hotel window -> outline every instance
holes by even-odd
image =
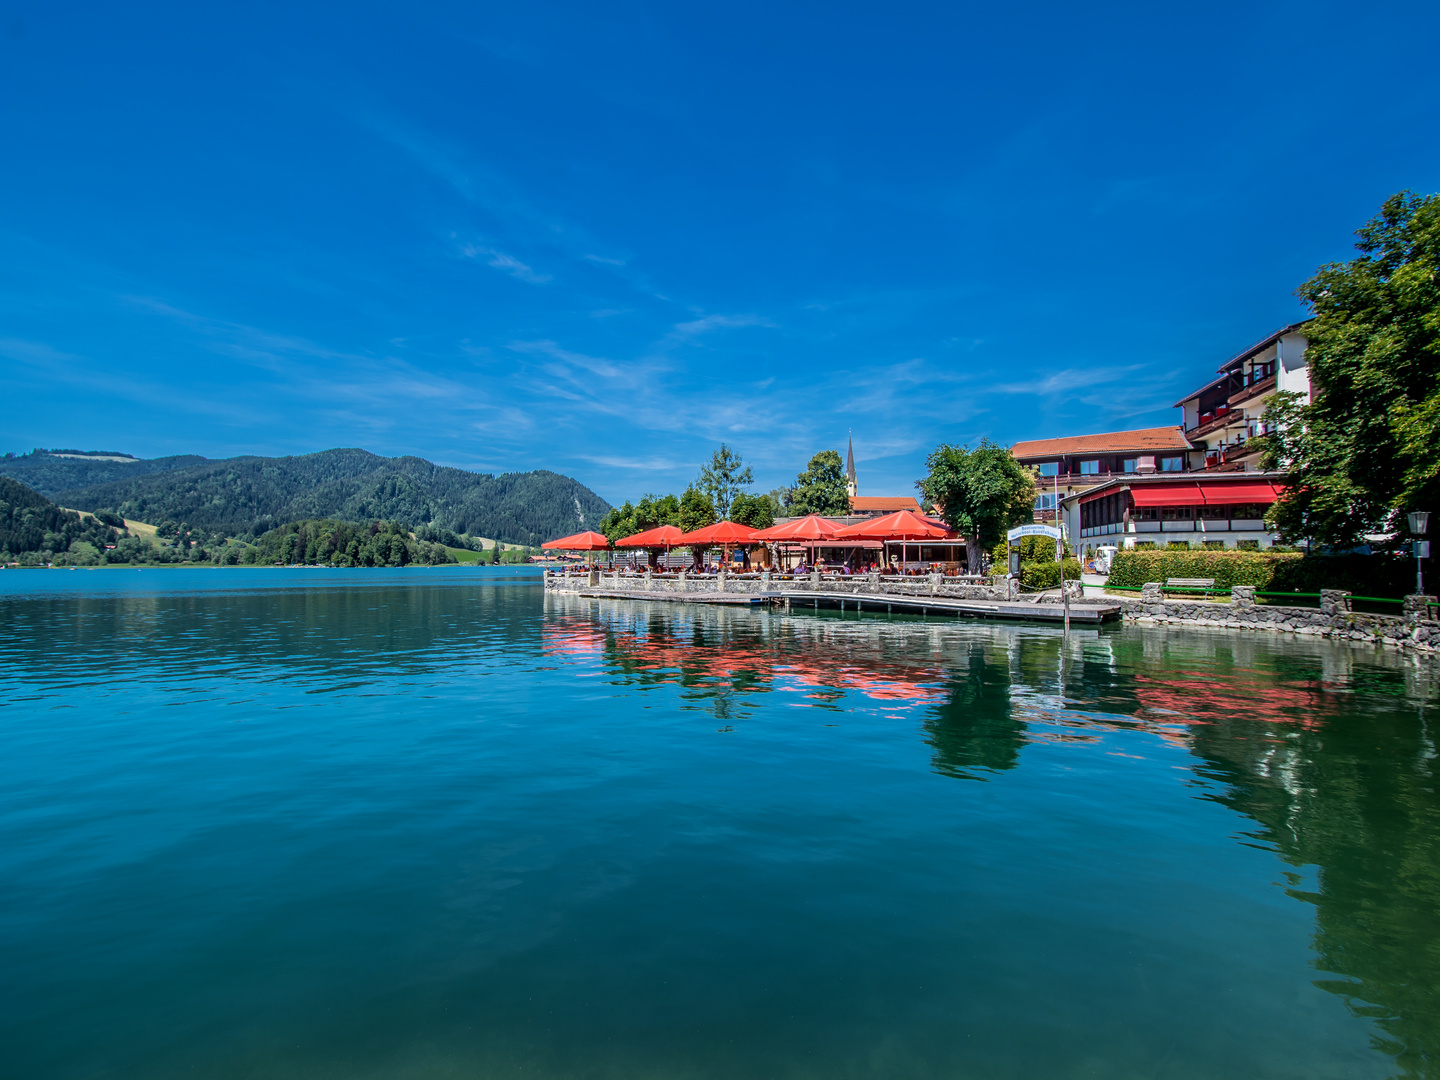
[[[1097,475],[1100,471],[1100,461],[1096,460],[1090,460],[1080,462],[1080,471],[1081,475]]]
[[[1137,470],[1137,459],[1133,458],[1129,459],[1124,459],[1122,463],[1122,471],[1125,473],[1135,473]]]
[[[1134,509],[1132,516],[1133,520],[1142,521],[1153,521],[1158,520],[1158,513],[1156,507],[1138,507]]]
[[[1192,508],[1188,506],[1182,507],[1161,507],[1162,520],[1169,521],[1184,521],[1192,519]]]
[[[1228,508],[1225,506],[1212,506],[1208,505],[1201,508],[1199,517],[1210,520],[1225,520],[1228,516]]]
[[[1262,519],[1269,506],[1263,504],[1236,504],[1231,509],[1231,517],[1237,519]]]
[[[1039,465],[1039,475],[1043,477],[1053,477],[1058,475],[1058,463],[1054,462],[1046,462]]]
[[[1184,459],[1181,455],[1174,457],[1166,457],[1161,459],[1161,471],[1166,472],[1176,472],[1183,471]]]
[[[1057,496],[1053,493],[1048,494],[1040,494],[1035,500],[1034,509],[1039,510],[1052,510],[1056,509],[1057,503]]]

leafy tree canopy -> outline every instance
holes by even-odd
[[[927,502],[940,506],[943,520],[966,538],[968,570],[973,574],[983,573],[982,554],[1001,540],[1010,528],[1032,520],[1035,489],[1034,473],[1016,461],[1006,448],[997,445],[986,439],[975,450],[943,443],[927,457],[928,476],[916,483]]]
[[[811,458],[805,471],[797,475],[796,485],[786,493],[786,508],[793,516],[804,516],[812,513],[828,516],[846,516],[850,511],[848,485],[839,452],[825,449]]]
[[[768,495],[753,495],[742,492],[735,496],[730,509],[729,520],[757,529],[768,528],[774,524],[775,516],[774,507]]]
[[[710,498],[716,511],[722,520],[730,517],[731,505],[735,498],[744,488],[753,483],[753,472],[748,466],[744,466],[740,455],[724,442],[712,456],[710,463],[702,468],[694,486]]]
[[[691,485],[682,495],[679,500],[679,509],[677,525],[685,532],[691,532],[709,526],[719,520],[715,506],[709,495]]]
[[[1286,540],[1304,538],[1345,548],[1360,542],[1364,534],[1396,528],[1399,515],[1411,509],[1440,510],[1440,220],[1440,196],[1421,197],[1405,191],[1386,200],[1379,214],[1357,233],[1359,258],[1322,267],[1297,292],[1315,315],[1306,325],[1307,359],[1314,399],[1308,406],[1295,394],[1277,394],[1265,416],[1278,430],[1264,439],[1264,466],[1289,471],[1290,483],[1268,518]]]
[[[621,507],[611,509],[601,520],[598,530],[613,543],[628,536],[662,525],[673,525],[678,527],[680,523],[680,500],[673,493],[662,496],[647,494],[634,504],[627,500]]]

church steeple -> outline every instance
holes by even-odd
[[[847,488],[849,497],[854,498],[858,493],[857,477],[853,454],[853,436],[847,432],[848,441],[846,463]]]

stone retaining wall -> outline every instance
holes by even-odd
[[[1159,624],[1257,630],[1386,644],[1425,651],[1440,651],[1440,621],[1434,620],[1433,596],[1407,596],[1403,616],[1358,614],[1351,609],[1350,592],[1339,590],[1322,590],[1320,608],[1308,608],[1255,604],[1255,587],[1233,586],[1229,603],[1197,600],[1165,600],[1159,582],[1144,585],[1140,599],[1120,599],[1123,620],[1140,624]]]

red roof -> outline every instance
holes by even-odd
[[[835,534],[836,539],[861,539],[903,541],[950,538],[954,536],[944,524],[910,511],[900,511],[883,517],[864,521],[845,527]]]
[[[891,512],[901,510],[911,510],[917,512],[921,509],[917,501],[912,497],[871,497],[851,496],[850,501],[851,514],[881,512]]]
[[[1013,446],[1011,452],[1016,459],[1023,461],[1028,458],[1047,458],[1070,455],[1120,453],[1133,451],[1139,453],[1168,450],[1190,450],[1192,445],[1178,426],[1171,426],[1129,431],[1020,442]]]
[[[661,525],[624,538],[616,542],[616,547],[621,548],[669,547],[674,545],[676,539],[682,535],[682,529],[672,525]]]

